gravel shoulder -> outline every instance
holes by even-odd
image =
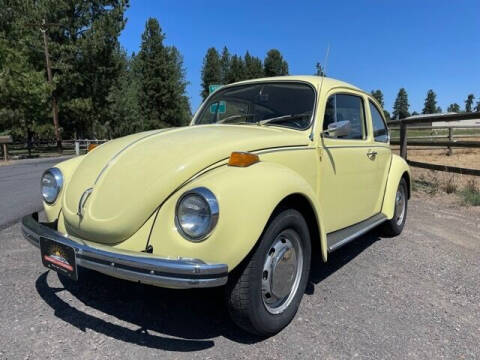
[[[230,321],[223,305],[222,289],[187,291],[161,289],[108,278],[100,274],[89,272],[77,283],[62,279],[41,266],[39,251],[22,239],[18,223],[0,231],[0,334],[0,359],[116,358],[167,359],[315,359],[366,359],[425,359],[480,358],[480,213],[476,209],[444,205],[434,198],[423,197],[410,200],[406,229],[398,238],[381,238],[373,231],[331,255],[328,264],[317,263],[313,268],[310,283],[298,314],[290,326],[277,335],[268,339],[258,339],[239,330]]]

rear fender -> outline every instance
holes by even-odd
[[[385,194],[382,207],[382,212],[388,219],[392,219],[394,215],[395,202],[396,192],[401,179],[405,176],[407,177],[408,192],[408,196],[410,197],[411,191],[411,175],[409,167],[407,163],[404,159],[399,156],[394,154],[392,156],[392,160],[389,172]]]

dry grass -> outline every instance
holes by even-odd
[[[436,149],[429,148],[425,149],[413,148],[415,149],[408,148],[408,159],[414,161],[430,163],[434,164],[454,166],[475,169],[480,169],[480,148],[475,149],[471,148],[457,148],[453,149],[453,154],[449,156],[446,148]],[[398,148],[393,147],[394,152],[398,153]]]
[[[413,187],[415,191],[432,196],[435,195],[441,198],[445,198],[444,195],[448,194],[455,197],[457,203],[472,206],[480,206],[480,177],[436,171],[412,167],[411,168],[413,179]],[[480,149],[466,148],[453,148],[453,154],[449,155],[446,148],[441,148],[437,149],[433,148],[408,148],[408,159],[415,161],[441,165],[446,165],[474,169],[480,169]],[[393,147],[394,152],[398,153],[398,147]],[[480,140],[480,138],[476,138],[468,140]]]

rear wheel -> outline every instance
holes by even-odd
[[[389,236],[395,236],[399,235],[402,231],[404,227],[406,221],[408,205],[408,196],[407,183],[403,177],[400,182],[396,193],[395,200],[395,206],[394,215],[392,219],[387,221],[383,224],[382,231],[383,234]]]
[[[271,222],[262,236],[258,245],[242,266],[233,273],[227,288],[227,303],[231,317],[236,324],[247,331],[258,335],[265,336],[275,334],[291,322],[296,313],[306,287],[309,274],[311,254],[311,247],[309,229],[302,215],[296,210],[290,209],[281,212]]]

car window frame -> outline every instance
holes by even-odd
[[[311,82],[300,80],[269,80],[267,81],[249,81],[244,83],[240,83],[228,84],[223,86],[219,89],[208,96],[202,103],[198,110],[197,110],[190,123],[189,126],[194,126],[217,125],[216,123],[206,124],[197,124],[196,121],[204,112],[211,97],[215,95],[219,91],[234,88],[232,87],[249,86],[263,84],[277,84],[281,83],[288,84],[300,84],[309,86],[312,90],[314,94],[314,99],[312,115],[311,115],[308,126],[304,128],[297,128],[289,126],[282,125],[281,123],[273,123],[269,126],[281,127],[284,128],[303,132],[312,129],[314,125],[317,114],[319,92],[317,88]],[[235,125],[235,123],[230,123],[227,125]]]
[[[369,105],[372,104],[376,109],[380,115],[387,133],[386,135],[387,137],[386,141],[379,141],[375,139],[375,131],[372,112],[371,111],[369,107],[370,116],[372,131],[372,138],[373,142],[375,142],[385,144],[389,144],[390,142],[390,136],[389,129],[387,125],[386,120],[383,113],[383,109],[381,110],[374,101],[370,98],[368,100]]]
[[[353,141],[357,143],[360,142],[364,142],[368,141],[369,137],[369,128],[367,118],[366,104],[366,100],[363,94],[354,91],[349,89],[350,90],[341,90],[333,92],[327,95],[326,99],[324,103],[324,108],[323,115],[320,120],[321,120],[321,124],[320,131],[322,132],[322,136],[325,140],[334,141]],[[362,139],[354,139],[340,138],[330,137],[323,133],[324,129],[323,129],[327,104],[329,100],[332,96],[336,96],[338,95],[343,95],[354,96],[360,98],[362,102],[363,114],[363,135]],[[335,100],[335,119],[336,117],[336,98]]]

